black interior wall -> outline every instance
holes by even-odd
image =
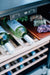
[[[40,7],[38,7],[37,13],[39,14],[43,14],[41,15],[49,20],[50,20],[50,4],[45,5]]]

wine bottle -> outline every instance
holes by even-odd
[[[33,56],[36,54],[35,50],[34,52],[33,50],[30,54]],[[32,61],[33,63],[35,60],[35,58],[33,58]]]
[[[14,53],[15,52],[14,48],[15,49],[13,45],[12,45],[10,41],[7,42],[7,44],[6,42],[4,46],[10,54]]]
[[[36,58],[32,59],[32,62],[36,61],[35,60],[35,59]]]
[[[0,45],[2,45],[6,43],[7,41],[8,43],[8,38],[9,40],[7,32],[0,26]]]
[[[1,27],[3,26],[0,26],[0,45],[4,46],[9,53],[13,53],[14,52],[14,48],[10,41],[9,42],[9,37],[7,32]]]
[[[37,52],[33,51],[30,53],[32,56],[36,54],[36,53]]]
[[[17,60],[20,62],[24,61],[23,60],[23,58],[21,57]],[[23,65],[24,64],[20,65],[20,69],[21,69],[25,66]]]
[[[10,67],[9,64],[6,64],[5,67],[7,69],[11,68]],[[9,72],[8,70],[7,75],[12,75],[10,70]]]
[[[28,34],[27,36],[27,31],[25,27],[17,21],[15,20],[9,20],[8,19],[7,24],[9,27],[11,31],[16,37],[20,38],[24,38],[27,42],[31,44],[35,42],[34,41]]]

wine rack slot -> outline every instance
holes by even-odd
[[[32,51],[27,53],[28,53],[22,56],[23,59],[25,59],[22,62],[17,62],[18,59],[17,59],[17,57],[14,57],[14,60],[12,60],[8,62],[7,61],[2,63],[1,63],[0,67],[3,67],[4,65],[9,64],[11,65],[11,63],[16,61],[16,63],[14,65],[11,66],[10,67],[9,69],[4,69],[3,71],[0,72],[1,73],[1,75],[9,71],[11,71],[12,69],[18,68],[21,65],[26,63],[28,63],[27,66],[24,65],[24,68],[20,70],[20,69],[16,72],[14,74],[12,73],[13,75],[18,74],[18,72],[24,71],[22,71],[28,68],[32,65],[33,65],[44,59],[47,58],[47,55],[46,54],[43,54],[48,51],[48,48],[46,48],[44,47],[44,48],[42,46],[43,50],[42,49],[40,49],[40,52],[39,49],[34,50],[36,51],[36,54],[34,56],[30,55],[31,52],[33,51],[33,48]],[[35,59],[35,61],[34,62],[31,62],[32,59]],[[41,56],[41,55],[43,55]],[[29,63],[28,62],[29,62]]]
[[[2,66],[5,65],[6,63],[8,63],[17,59],[17,57],[15,57],[14,59],[12,59],[3,63],[0,66]],[[45,49],[42,51],[41,52],[39,51],[39,49],[38,50],[39,52],[37,53],[37,55],[35,55],[35,57],[38,56],[38,53],[40,55],[40,54],[43,54],[43,52],[48,51],[48,48]],[[33,52],[33,49],[32,49]],[[30,52],[31,52],[31,51]],[[28,52],[29,53],[29,52]],[[39,53],[40,52],[40,53]],[[26,55],[26,54],[25,54]],[[19,58],[19,57],[18,58]]]
[[[34,65],[47,57],[47,56],[48,55],[44,56],[40,59],[39,59],[33,63],[32,63],[21,70],[20,70],[17,72],[16,72],[13,74],[12,75],[18,74],[19,73],[32,66],[33,65]]]
[[[49,43],[49,39],[48,41],[49,37],[49,36],[41,40],[36,42],[32,45],[30,46],[31,45],[27,45],[23,47],[24,46],[19,46],[16,48],[15,49],[15,53],[13,54],[6,54],[4,57],[0,58],[0,63],[9,59],[11,60],[13,58],[17,56],[18,59],[18,55],[20,57],[30,51],[32,51],[32,48],[34,50],[43,46]],[[3,61],[3,59],[4,59],[4,60]]]
[[[39,62],[48,57],[46,56],[48,55],[45,55],[43,56],[35,61],[35,62],[29,64],[22,69],[20,71],[20,69],[16,72],[12,75],[14,75],[20,73],[22,71],[23,71],[28,68],[32,66],[33,65],[34,65]],[[16,65],[11,68],[6,70],[5,70],[1,72],[0,73],[1,75],[9,71],[11,71],[12,68],[13,70],[15,66],[16,69]]]

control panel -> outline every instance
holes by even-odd
[[[10,15],[10,20],[18,18],[24,16],[34,14],[38,13],[37,12],[37,8],[32,8],[30,9],[25,10],[23,11],[17,12],[13,14]]]

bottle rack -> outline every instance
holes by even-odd
[[[50,36],[46,37],[41,40],[39,40],[36,38],[33,40],[36,42],[31,45],[26,42],[24,42],[21,38],[20,40],[16,38],[12,33],[11,35],[13,39],[14,37],[15,43],[14,41],[10,39],[10,43],[11,41],[12,43],[13,44],[15,48],[15,52],[13,54],[9,54],[11,53],[4,51],[6,50],[2,50],[4,49],[0,46],[0,75],[2,75],[8,72],[9,71],[13,74],[11,75],[16,75],[23,71],[27,69],[33,65],[34,65],[43,60],[47,58],[47,53],[45,53],[49,50],[48,49],[45,45],[47,45],[49,43],[50,37]],[[5,65],[8,64],[10,65],[10,68],[6,69],[5,70],[4,65]],[[23,59],[23,61],[21,62],[15,61],[18,60],[18,58],[19,58],[22,57]],[[29,54],[33,51],[36,51],[36,54],[32,56],[32,55]],[[22,65],[23,64],[25,66],[21,69],[19,68],[21,64]],[[36,60],[32,62],[32,59],[34,59]],[[10,64],[13,62],[13,65]]]

